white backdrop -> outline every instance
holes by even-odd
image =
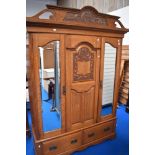
[[[126,28],[129,28],[129,6],[122,8],[118,10],[108,13],[108,14],[115,15],[120,17],[120,19],[119,19]],[[129,45],[129,31],[126,35],[125,33],[125,36],[123,40],[123,45]]]

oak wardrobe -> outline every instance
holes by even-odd
[[[79,9],[64,8],[50,5],[47,5],[45,9],[33,16],[26,19],[28,37],[29,45],[27,65],[31,111],[32,119],[32,126],[36,155],[63,155],[70,154],[76,151],[81,150],[91,145],[97,144],[104,140],[114,138],[116,134],[115,130],[116,124],[116,110],[118,97],[118,93],[120,73],[120,68],[122,41],[124,34],[128,32],[128,31],[119,20],[119,17],[100,13],[95,9],[93,7],[87,6],[79,10]]]

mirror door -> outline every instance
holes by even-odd
[[[99,109],[99,118],[108,117],[109,117],[114,114],[115,114],[115,109],[117,105],[118,87],[120,73],[119,75],[120,59],[120,51],[119,40],[114,38],[103,38],[102,41],[102,48],[101,63],[100,82],[100,86],[99,103],[100,104]]]
[[[51,132],[57,132],[61,131],[64,127],[62,122],[64,121],[62,108],[62,104],[64,104],[64,99],[62,102],[62,95],[61,91],[62,87],[63,86],[65,81],[61,78],[64,70],[63,67],[60,62],[61,62],[61,57],[63,54],[61,48],[61,38],[59,34],[36,34],[35,37],[35,46],[37,50],[38,66],[38,76],[39,80],[37,83],[37,87],[40,88],[39,94],[40,98],[39,97],[40,105],[40,117],[42,128],[42,130],[45,135],[50,133]],[[63,59],[62,62],[63,64]]]

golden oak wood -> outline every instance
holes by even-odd
[[[56,7],[56,6],[47,5],[47,8],[32,17],[27,17],[27,31],[29,34],[29,42],[28,75],[32,118],[32,125],[36,155],[48,155],[53,154],[65,155],[73,153],[75,151],[80,150],[115,136],[116,116],[116,109],[118,98],[118,90],[119,86],[122,40],[124,36],[128,31],[119,20],[119,17],[99,13],[97,10],[92,7],[85,7],[80,10],[76,9]],[[39,50],[38,52],[39,47],[44,46],[50,42],[55,40],[60,41],[59,55],[60,63],[60,86],[61,108],[61,129],[53,131],[43,132],[42,110],[41,105],[41,96],[39,72],[40,65]],[[108,115],[104,117],[100,115],[102,100],[102,91],[101,82],[103,81],[104,63],[104,53],[105,43],[111,44],[117,51],[115,75],[114,97],[112,114]],[[44,58],[48,57],[48,62],[47,67],[52,64],[48,56],[44,56]],[[116,27],[116,23],[120,24],[120,28]],[[50,14],[45,17],[46,13]]]
[[[70,109],[68,113],[68,117],[70,117],[66,120],[70,120],[70,124],[68,121],[68,130],[72,130],[76,129],[80,127],[89,125],[95,122],[96,118],[96,112],[94,112],[97,108],[97,104],[93,103],[97,103],[98,93],[98,74],[99,72],[98,67],[99,61],[98,56],[100,56],[100,51],[95,52],[97,47],[98,49],[99,45],[100,39],[101,38],[84,36],[82,37],[78,35],[71,35],[73,36],[68,35],[66,41],[67,51],[65,52],[69,55],[67,57],[69,58],[66,64],[67,79],[68,83],[66,86],[70,91],[69,93],[68,91],[68,98],[70,102],[68,102],[68,109]],[[90,56],[87,58],[85,58],[84,55],[85,53]],[[83,59],[86,59],[87,63],[83,64]],[[76,72],[76,67],[78,67],[77,70],[79,72]],[[91,70],[90,74],[89,70]],[[90,53],[88,52],[91,51]]]
[[[32,126],[32,130],[34,137],[34,139],[37,144],[39,144],[43,142],[48,141],[61,137],[76,133],[77,132],[87,129],[100,125],[107,122],[111,122],[116,120],[116,117],[111,117],[113,118],[109,118],[105,120],[101,121],[97,123],[95,123],[91,125],[86,127],[80,128],[76,130],[71,131],[56,135],[57,136],[53,136],[46,138],[37,140],[36,137],[36,135],[34,131],[34,129]]]

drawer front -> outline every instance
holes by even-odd
[[[44,155],[54,155],[64,152],[68,150],[70,150],[74,148],[79,147],[81,145],[81,141],[82,137],[81,132],[80,132],[66,136],[62,136],[64,137],[57,138],[53,140],[49,141],[43,143],[43,149]]]
[[[82,142],[82,133],[81,132],[68,136],[65,137],[65,142],[67,145],[66,146],[67,150],[70,150],[77,147],[81,146]]]
[[[117,121],[110,121],[112,122],[108,122],[104,124],[104,125],[100,127],[99,132],[102,136],[107,136],[113,132],[115,131],[115,122]]]
[[[65,148],[63,144],[64,143],[64,139],[63,138],[59,138],[57,139],[56,139],[49,141],[43,143],[43,149],[44,155],[51,155],[49,154],[55,155],[59,153],[63,152],[63,151]]]
[[[100,138],[107,136],[113,132],[114,132],[115,128],[115,121],[109,121],[111,122],[107,122],[97,126],[84,130],[84,143],[87,143]]]

